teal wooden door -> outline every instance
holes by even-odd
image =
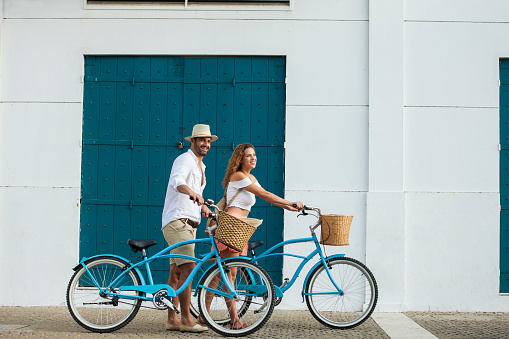
[[[500,156],[500,203],[501,207],[500,218],[500,293],[509,293],[509,60],[500,60],[500,143],[501,147]]]
[[[129,238],[140,239],[151,238],[157,240],[157,245],[148,252],[153,254],[167,246],[161,231],[161,214],[169,175],[174,159],[188,149],[189,143],[184,140],[196,123],[207,123],[219,138],[205,158],[207,182],[204,197],[218,200],[223,192],[221,186],[227,163],[235,145],[249,141],[256,146],[259,166],[253,172],[264,188],[280,196],[284,194],[285,59],[281,57],[235,57],[211,58],[177,57],[88,56],[85,60],[81,206],[80,256],[89,256],[100,253],[115,253],[135,261],[139,255],[131,252],[127,244]],[[265,220],[253,236],[252,240],[264,240],[265,248],[283,240],[283,211],[258,199],[249,216]],[[277,284],[281,281],[282,259],[273,259],[263,263]],[[156,282],[167,281],[169,263],[164,260],[153,267]],[[205,237],[203,221],[198,230],[198,237]],[[197,246],[199,253],[210,251],[209,246]]]

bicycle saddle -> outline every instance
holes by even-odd
[[[261,246],[265,244],[264,243],[263,241],[249,241],[248,244],[248,249],[249,251]]]
[[[156,240],[152,239],[140,240],[130,239],[129,238],[128,243],[132,249],[135,253],[139,251],[141,251],[150,247],[156,244],[157,243]]]

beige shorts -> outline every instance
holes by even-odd
[[[190,240],[194,240],[196,237],[196,229],[187,224],[180,220],[174,220],[166,225],[162,230],[164,237],[167,242],[169,246],[182,241]],[[195,244],[193,243],[182,246],[177,247],[170,252],[173,254],[178,254],[192,257],[196,256],[194,254]],[[178,258],[170,258],[170,264],[175,264],[178,266],[190,262],[196,262],[190,259]]]

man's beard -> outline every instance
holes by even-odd
[[[205,156],[207,154],[210,149],[211,148],[205,148],[205,149],[199,146],[195,145],[194,149],[196,153],[197,153],[202,156]]]

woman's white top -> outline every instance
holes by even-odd
[[[233,201],[230,205],[230,207],[237,207],[245,210],[250,211],[252,206],[256,203],[256,196],[252,193],[245,190],[242,190]],[[227,190],[227,205],[231,199],[239,190],[248,186],[253,183],[249,177],[247,177],[239,181],[229,182]],[[257,180],[254,184],[261,187]]]

